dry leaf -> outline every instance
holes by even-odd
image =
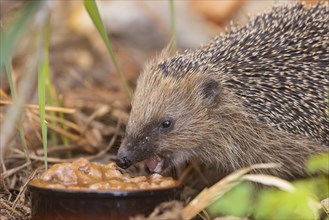
[[[238,170],[231,174],[230,174],[209,188],[206,188],[197,196],[183,209],[182,218],[187,220],[192,218],[216,200],[218,199],[235,186],[243,179],[240,177],[251,171],[255,169],[265,169],[276,168],[280,166],[279,164],[271,163],[265,164],[257,164],[244,168]]]
[[[321,204],[322,206],[327,215],[329,216],[329,198],[327,198],[323,200],[322,199]]]
[[[275,186],[281,189],[282,190],[290,192],[295,190],[295,187],[289,182],[283,179],[273,176],[261,174],[248,174],[250,175],[245,175],[241,177],[241,179],[259,183],[266,185],[273,186]]]

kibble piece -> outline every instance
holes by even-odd
[[[153,181],[157,180],[160,180],[162,177],[160,174],[156,173],[152,174],[150,177]]]
[[[84,158],[79,158],[79,159],[72,162],[72,168],[75,169],[85,172],[88,172],[90,168],[91,164],[92,163]]]
[[[167,179],[162,181],[158,184],[162,187],[168,187],[173,185],[176,183],[174,181],[170,179]]]
[[[107,179],[118,178],[122,178],[123,174],[118,170],[106,169],[104,172],[105,178]]]
[[[146,181],[148,179],[144,176],[140,176],[136,177],[133,177],[127,180],[130,182],[137,183]]]
[[[66,186],[72,185],[76,185],[78,182],[78,178],[76,174],[69,163],[62,163],[64,164],[59,164],[55,165],[52,167],[41,176],[41,179],[47,182],[58,183],[62,184]]]
[[[110,184],[107,182],[101,181],[103,182],[98,182],[93,184],[88,187],[89,189],[96,190],[107,190],[111,189]]]
[[[118,168],[116,164],[112,162],[110,163],[109,163],[105,165],[104,164],[105,169],[110,170],[117,170]]]
[[[150,183],[148,182],[140,182],[139,184],[139,188],[142,189],[149,189],[150,187]]]
[[[140,189],[139,185],[135,183],[131,182],[126,182],[122,184],[120,189],[125,190],[133,190]]]
[[[116,179],[111,179],[113,180],[109,180],[108,182],[111,188],[114,189],[118,189],[122,188],[122,186],[123,182]]]

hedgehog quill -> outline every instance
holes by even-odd
[[[283,164],[280,168],[267,171],[271,174],[288,178],[292,178],[307,175],[305,168],[305,160],[312,154],[329,150],[329,120],[325,110],[328,109],[329,73],[329,3],[324,3],[309,7],[300,3],[296,3],[277,7],[270,12],[257,16],[246,25],[240,28],[232,27],[228,33],[215,39],[199,49],[171,56],[166,51],[146,66],[138,80],[131,112],[125,135],[117,155],[117,163],[121,168],[126,168],[135,163],[145,160],[150,171],[161,172],[173,166],[179,166],[187,161],[196,160],[211,168],[215,168],[222,172],[230,172],[252,164],[272,162]]]

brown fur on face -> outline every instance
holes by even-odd
[[[179,166],[190,160],[197,160],[210,167],[215,167],[223,174],[253,164],[270,162],[281,163],[282,167],[268,172],[285,177],[301,176],[305,175],[304,163],[309,154],[324,151],[324,146],[301,137],[294,136],[286,132],[279,131],[269,126],[259,123],[252,115],[248,114],[237,96],[223,88],[220,82],[217,87],[219,96],[209,104],[202,93],[203,86],[213,80],[219,82],[223,81],[223,76],[210,73],[196,73],[186,74],[182,79],[174,76],[166,76],[156,70],[147,69],[140,77],[136,88],[135,97],[124,141],[122,147],[128,142],[135,146],[139,144],[133,141],[142,134],[142,138],[156,136],[147,146],[152,151],[148,153],[136,147],[133,151],[128,150],[134,157],[133,163],[143,160],[153,154],[166,158],[169,166]],[[172,118],[174,123],[172,131],[163,134],[157,129],[159,124],[166,118]],[[149,125],[154,126],[149,129]]]
[[[128,125],[127,124],[126,135],[123,141],[122,148],[126,145],[134,146],[133,149],[138,149],[137,145],[140,146],[143,139],[147,137],[151,140],[147,145],[152,152],[145,154],[145,149],[142,155],[136,156],[137,151],[133,152],[134,163],[144,159],[151,154],[156,154],[165,157],[170,157],[170,164],[179,164],[194,156],[200,147],[199,143],[204,142],[204,138],[201,131],[211,128],[215,122],[209,115],[219,104],[220,100],[219,95],[215,93],[213,99],[219,99],[213,101],[210,97],[204,98],[203,90],[211,89],[211,83],[216,82],[209,74],[209,78],[202,73],[196,73],[180,79],[172,76],[166,76],[157,70],[148,69],[140,76],[135,93],[135,97]],[[159,131],[159,125],[167,118],[172,119],[173,127],[169,132],[163,132]],[[222,89],[218,88],[218,92],[220,93]]]

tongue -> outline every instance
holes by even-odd
[[[163,159],[162,159],[159,157],[155,155],[153,156],[152,156],[146,160],[146,164],[150,171],[152,172],[156,172],[158,173],[162,171]]]

